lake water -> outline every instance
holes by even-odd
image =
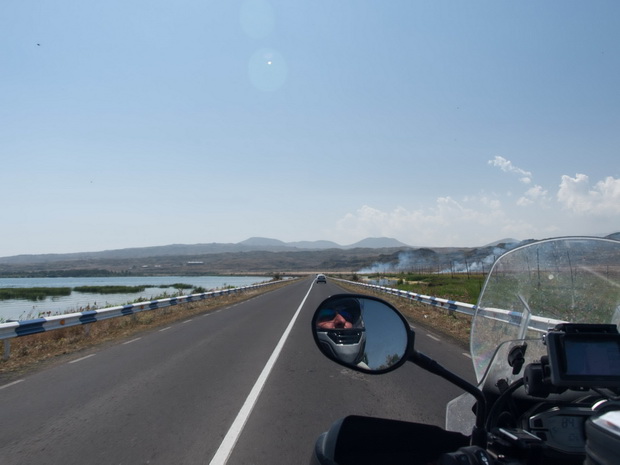
[[[0,278],[0,288],[58,287],[99,286],[119,285],[124,286],[149,286],[142,292],[122,294],[98,294],[84,293],[73,291],[70,296],[54,297],[49,297],[44,300],[35,301],[20,299],[0,300],[0,322],[11,319],[20,320],[27,320],[49,315],[60,314],[121,305],[138,300],[145,301],[152,300],[165,293],[170,296],[178,295],[178,290],[170,286],[177,283],[181,283],[212,290],[229,286],[239,287],[269,281],[271,277],[257,276],[164,276],[162,277],[103,277],[81,278]],[[181,289],[181,295],[186,295],[192,293],[192,289]]]

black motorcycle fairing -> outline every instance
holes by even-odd
[[[320,464],[341,465],[366,465],[382,463],[415,465],[433,463],[444,453],[455,451],[461,447],[469,445],[470,438],[459,433],[448,432],[438,426],[354,415],[346,417],[335,422],[328,432],[324,433],[316,444],[315,457]]]

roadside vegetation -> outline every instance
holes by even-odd
[[[130,337],[140,332],[153,330],[198,315],[211,312],[234,303],[243,301],[286,285],[292,281],[285,280],[271,286],[247,290],[239,293],[193,302],[137,313],[129,316],[100,321],[90,324],[71,327],[10,339],[10,356],[7,361],[0,359],[0,379],[5,380],[19,374],[55,361],[64,355],[85,350],[115,340]]]
[[[435,297],[467,303],[476,304],[486,277],[481,274],[431,274],[399,273],[397,274],[379,274],[362,276],[355,274],[341,277],[348,280],[363,283],[378,283],[383,286]],[[467,315],[400,297],[373,290],[353,284],[340,284],[352,292],[374,295],[391,303],[409,319],[413,325],[420,325],[435,333],[440,333],[450,338],[460,345],[465,349],[469,349],[469,340],[472,318]]]
[[[402,290],[469,303],[475,304],[477,301],[483,286],[486,275],[480,274],[428,274],[403,273],[394,275],[390,278],[396,281],[395,286],[389,286]]]

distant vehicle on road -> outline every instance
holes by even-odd
[[[326,283],[326,276],[323,274],[318,274],[316,280],[317,283]]]

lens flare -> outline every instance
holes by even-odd
[[[272,92],[277,90],[283,86],[287,79],[288,75],[288,68],[283,57],[279,52],[269,49],[260,49],[249,59],[248,69],[250,81],[254,87],[265,92]]]

